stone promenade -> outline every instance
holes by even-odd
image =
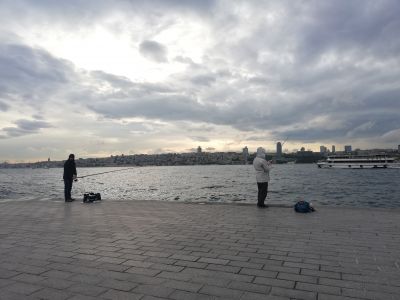
[[[400,210],[321,208],[314,214],[297,214],[290,208],[274,207],[263,210],[251,205],[209,205],[144,201],[119,201],[91,204],[42,201],[12,202],[0,203],[0,299],[139,299],[144,300],[171,299],[293,299],[331,300],[338,299],[400,299]]]

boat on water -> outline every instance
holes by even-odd
[[[385,155],[375,155],[363,156],[345,155],[337,156],[328,156],[326,160],[317,162],[318,168],[331,168],[354,169],[365,169],[388,168],[400,168],[400,162],[393,157],[389,157]]]

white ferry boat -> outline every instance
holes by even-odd
[[[324,161],[319,161],[317,164],[319,168],[331,168],[360,169],[383,168],[400,168],[400,161],[396,161],[395,158],[384,155],[364,156],[360,156],[345,155],[341,156],[330,156]]]

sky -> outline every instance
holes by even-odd
[[[396,148],[400,143],[400,3],[396,0],[339,0],[331,1],[309,0],[214,0],[76,0],[62,1],[40,0],[0,0],[0,160],[13,162],[66,159],[70,152],[82,158],[124,154],[189,152],[201,145],[203,151],[241,151],[246,145],[252,153],[260,146],[273,151],[277,142],[286,140],[283,146],[285,151],[294,151],[302,147],[316,151],[323,145],[341,150],[345,144],[356,148]]]

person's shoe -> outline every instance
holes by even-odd
[[[257,203],[257,207],[260,208],[267,208],[268,206],[264,204],[258,205]]]
[[[66,199],[65,202],[73,202],[75,200],[73,199]]]
[[[71,201],[75,201],[75,198],[70,198]]]

